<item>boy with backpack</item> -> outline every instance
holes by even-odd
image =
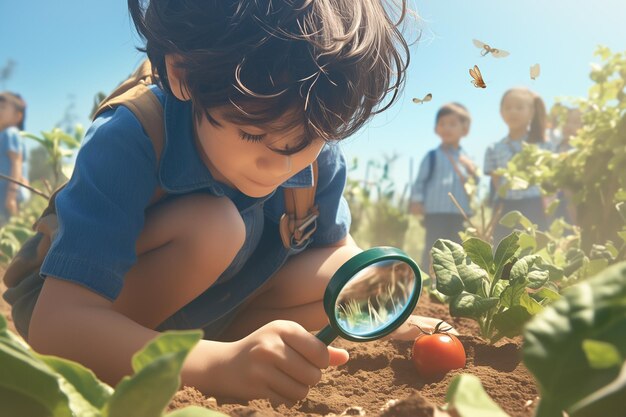
[[[465,188],[465,184],[470,177],[478,178],[477,169],[460,145],[460,140],[468,134],[471,120],[468,110],[462,105],[458,103],[448,103],[440,108],[436,115],[435,133],[439,136],[441,142],[440,146],[429,151],[422,161],[415,181],[412,188],[409,209],[410,213],[423,218],[423,223],[426,233],[421,265],[424,270],[430,270],[430,250],[437,239],[448,239],[459,242],[459,232],[463,231],[464,218],[448,195],[449,192],[453,195],[467,214],[471,215],[470,199]]]
[[[111,385],[132,372],[131,356],[164,329],[203,328],[205,337],[189,354],[181,372],[182,382],[210,395],[244,399],[264,398],[287,405],[305,397],[327,366],[346,363],[347,351],[326,346],[310,332],[328,324],[322,301],[327,282],[341,265],[361,250],[349,235],[350,211],[342,195],[346,180],[346,162],[337,142],[353,134],[373,115],[391,106],[403,84],[409,51],[387,2],[366,0],[267,1],[239,0],[190,0],[186,2],[129,0],[129,9],[150,61],[101,105],[78,154],[75,170],[68,184],[57,193],[36,225],[37,235],[24,246],[3,277],[16,327],[37,351],[80,361]],[[402,1],[399,21],[403,21],[407,1]]]

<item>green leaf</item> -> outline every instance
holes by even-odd
[[[35,356],[47,364],[51,368],[66,379],[84,399],[97,409],[101,409],[105,404],[113,393],[113,389],[109,386],[98,380],[94,373],[80,364],[69,360],[54,356],[35,354]]]
[[[545,308],[525,292],[520,298],[519,305],[525,308],[528,313],[533,316],[541,312]]]
[[[540,259],[540,255],[527,255],[517,261],[513,266],[511,270],[511,280],[519,282],[527,282],[529,273],[534,264]],[[545,278],[547,281],[547,272]]]
[[[546,402],[546,408],[567,410],[582,399],[610,384],[619,374],[619,368],[595,369],[590,365],[583,347],[583,341],[589,339],[614,345],[623,359],[626,355],[626,263],[621,263],[607,269],[595,277],[563,290],[562,298],[549,305],[528,324],[524,333],[523,357],[526,367],[534,374],[540,389],[541,402]],[[538,417],[545,416],[538,413]]]
[[[626,396],[626,362],[624,362],[620,373],[616,379],[609,384],[594,392],[590,395],[574,405],[568,410],[571,417],[593,417],[613,415],[616,410],[622,410],[624,406],[624,399]]]
[[[507,213],[500,219],[499,223],[504,226],[509,228],[513,228],[519,224],[525,229],[529,229],[533,228],[533,223],[519,211],[515,210]]]
[[[4,415],[20,415],[11,413],[16,410],[24,410],[34,404],[38,404],[54,417],[72,417],[76,415],[88,417],[101,417],[100,411],[87,401],[68,381],[42,361],[27,347],[7,330],[2,319],[4,329],[0,335],[0,364],[2,364],[0,375],[0,389],[4,396],[8,392],[15,395],[8,395],[8,400],[1,403],[0,408]],[[39,409],[37,405],[32,406]],[[24,404],[25,400],[29,404]]]
[[[520,299],[522,295],[526,293],[526,285],[524,281],[520,282],[513,282],[508,286],[502,292],[500,296],[500,301],[503,307],[512,307],[520,304]]]
[[[493,318],[493,326],[497,331],[496,335],[492,338],[491,342],[494,343],[502,337],[514,337],[520,335],[525,324],[531,319],[532,315],[528,312],[526,308],[520,305],[516,305],[502,312],[496,314]]]
[[[533,269],[528,273],[527,280],[528,281],[527,286],[532,289],[539,289],[548,281],[549,277],[549,273],[547,270]]]
[[[601,341],[589,339],[582,340],[582,347],[590,366],[594,369],[606,369],[620,366],[624,361],[618,349],[613,344]]]
[[[449,296],[454,296],[459,294],[464,290],[464,285],[456,265],[455,257],[459,258],[464,256],[463,248],[459,245],[451,241],[438,239],[435,243],[431,252],[433,260],[433,267],[437,280],[437,290],[442,293]]]
[[[463,292],[450,300],[450,314],[455,317],[465,317],[477,319],[479,318],[492,308],[498,305],[499,299],[494,297],[490,298],[484,298],[478,295],[465,292]]]
[[[539,300],[546,299],[551,301],[555,301],[561,298],[560,294],[557,292],[548,288],[544,287],[545,288],[542,288],[533,295]]]
[[[490,273],[494,273],[494,261],[491,246],[486,242],[478,238],[472,237],[463,242],[463,248],[473,262],[486,271]]]
[[[496,280],[500,278],[502,271],[507,262],[513,257],[519,248],[519,232],[514,232],[502,239],[502,241],[498,245],[495,253],[494,260],[496,271],[495,276]]]
[[[151,342],[143,349],[133,356],[132,363],[135,375],[123,378],[117,387],[107,406],[108,417],[124,417],[128,415],[128,410],[133,410],[133,417],[149,417],[161,415],[180,386],[180,373],[184,361],[189,352],[201,338],[201,330],[191,331],[169,331],[162,334]]]
[[[190,406],[183,409],[176,410],[172,412],[167,414],[166,417],[228,417],[227,415],[216,411],[201,407],[197,406]]]
[[[478,377],[468,374],[462,374],[454,377],[450,384],[446,394],[446,400],[449,405],[449,409],[454,411],[458,417],[511,417],[501,409],[489,396],[485,391]]]

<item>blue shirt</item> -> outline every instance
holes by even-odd
[[[74,172],[67,186],[58,195],[56,200],[59,228],[41,269],[42,276],[50,275],[78,283],[111,300],[117,297],[123,285],[124,276],[136,261],[135,243],[144,225],[144,212],[156,188],[160,187],[169,194],[182,194],[201,191],[217,196],[225,196],[231,199],[240,212],[259,201],[215,180],[197,152],[193,134],[191,102],[182,102],[157,88],[151,87],[164,106],[165,141],[161,159],[157,162],[151,141],[132,112],[122,105],[97,117],[87,132],[77,158]],[[342,195],[347,176],[345,158],[339,146],[326,144],[318,158],[318,183],[316,191],[316,200],[320,213],[311,246],[322,246],[337,242],[347,235],[350,224],[350,213],[346,202]],[[313,184],[312,167],[309,166],[286,181],[273,193],[263,198],[265,216],[277,222],[284,211],[283,187],[305,187]]]
[[[493,144],[488,147],[485,154],[484,169],[485,174],[489,175],[500,168],[505,168],[510,160],[518,153],[522,151],[522,142],[526,142],[526,137],[515,141],[507,137]],[[533,185],[523,190],[508,190],[505,199],[510,200],[518,200],[532,198],[536,198],[541,196],[541,189],[537,186]],[[552,150],[552,145],[548,142],[534,144],[543,149]]]
[[[466,213],[471,214],[470,203],[462,182],[445,152],[455,161],[459,170],[467,179],[471,176],[463,164],[458,161],[461,155],[467,156],[462,148],[450,149],[439,146],[434,150],[434,169],[431,165],[430,151],[422,160],[417,177],[412,188],[410,201],[423,204],[425,214],[444,213],[461,214],[448,195],[448,193],[452,193]]]
[[[24,157],[24,146],[19,131],[16,127],[8,127],[0,132],[0,174],[10,176],[12,163],[9,157],[9,153],[22,154]],[[5,206],[5,202],[8,188],[8,181],[0,178],[0,215],[7,215]],[[23,173],[24,177],[27,173]]]

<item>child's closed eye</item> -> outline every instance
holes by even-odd
[[[244,140],[251,142],[259,142],[263,140],[266,136],[266,134],[262,134],[254,135],[246,132],[242,130],[240,130],[240,137]]]

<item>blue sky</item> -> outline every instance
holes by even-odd
[[[549,107],[560,96],[585,96],[591,83],[588,77],[590,63],[598,60],[592,55],[597,44],[607,45],[615,51],[626,51],[626,26],[622,23],[626,12],[626,0],[598,0],[594,2],[580,2],[569,0],[417,0],[412,4],[420,15],[421,40],[412,46],[412,55],[404,94],[393,108],[373,119],[369,125],[343,144],[348,158],[359,157],[361,168],[352,173],[353,177],[363,177],[364,162],[370,159],[382,160],[382,154],[401,154],[393,170],[393,177],[400,188],[408,181],[410,158],[417,164],[427,151],[439,143],[433,131],[434,116],[439,106],[451,100],[466,104],[473,115],[471,132],[462,142],[469,154],[481,165],[485,147],[506,135],[506,128],[499,116],[499,101],[506,88],[521,85],[529,86],[543,96]],[[140,41],[133,31],[124,0],[33,0],[22,2],[0,0],[0,67],[10,58],[17,62],[12,78],[0,87],[21,93],[29,104],[26,130],[33,132],[49,129],[61,120],[67,106],[72,102],[79,121],[87,126],[94,95],[99,91],[111,91],[143,58],[134,48]],[[471,44],[472,37],[512,53],[508,58],[480,57],[480,51]],[[468,70],[478,63],[488,86],[486,90],[471,86]],[[542,74],[535,82],[529,79],[529,66],[536,63],[542,64]],[[433,93],[433,101],[422,105],[412,104],[411,98]]]

